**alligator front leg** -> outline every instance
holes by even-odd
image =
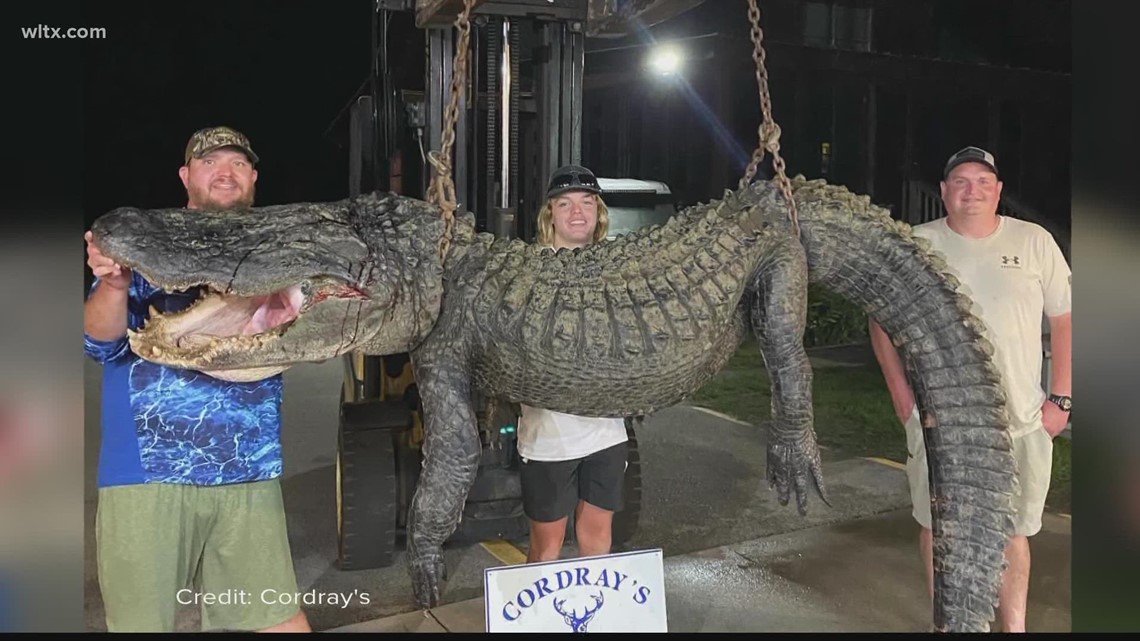
[[[813,429],[812,370],[803,343],[806,322],[808,274],[804,247],[794,240],[781,245],[758,268],[753,285],[756,293],[752,303],[750,321],[771,381],[772,393],[772,417],[767,450],[767,476],[770,486],[777,489],[780,505],[788,505],[790,488],[794,485],[799,513],[805,516],[809,477],[823,502],[830,505],[822,478],[820,456]]]
[[[470,376],[460,358],[456,357],[462,351],[449,344],[436,343],[427,345],[412,356],[417,386],[423,408],[424,422],[423,465],[407,519],[407,549],[409,568],[417,606],[422,608],[434,607],[440,604],[441,586],[448,576],[441,546],[457,528],[468,493],[476,477],[481,450],[470,392]]]

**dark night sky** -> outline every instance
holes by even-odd
[[[370,73],[371,1],[247,0],[182,3],[129,0],[78,3],[61,1],[46,6],[10,5],[4,11],[19,10],[9,24],[105,27],[109,36],[105,40],[24,42],[9,64],[17,72],[18,106],[26,111],[7,135],[27,139],[36,160],[18,163],[10,176],[23,185],[48,185],[28,192],[52,195],[69,187],[82,203],[85,224],[116,206],[162,207],[183,205],[185,194],[176,174],[189,133],[203,126],[225,123],[247,132],[261,157],[258,205],[345,197],[348,186],[344,119],[327,131]],[[997,4],[965,0],[957,2],[907,2],[909,15],[933,10],[944,32],[928,36],[951,39],[960,48],[1006,64],[1068,69],[1068,3],[1061,0],[1010,0]],[[694,10],[665,29],[698,34],[714,31],[747,33],[745,0],[714,0]],[[882,34],[907,34],[906,15],[900,10],[876,14],[876,30]],[[766,35],[775,39],[790,22],[776,7],[764,14]],[[57,136],[76,150],[62,157],[55,147],[36,143],[45,133]],[[922,44],[922,37],[880,43],[905,55]],[[23,124],[36,117],[46,124]],[[64,110],[49,118],[48,109]],[[409,67],[403,74],[423,73]]]
[[[327,130],[370,72],[370,0],[340,0],[330,2],[247,0],[176,3],[133,0],[85,3],[82,24],[107,28],[107,40],[87,41],[83,64],[83,201],[87,222],[115,206],[165,207],[182,205],[185,194],[176,174],[187,138],[196,128],[225,122],[245,132],[262,158],[258,187],[258,205],[342,198],[347,192],[347,149],[342,146],[346,122],[342,120],[326,135]],[[1029,18],[1012,18],[1027,1],[1013,0],[984,10],[978,0],[929,4],[946,30],[941,36],[1002,63],[1056,66],[1068,62],[1068,55],[1049,55],[1042,44],[1066,53],[1054,40],[1067,31],[1067,12],[1036,12]],[[748,37],[745,0],[715,0],[689,12],[664,30],[694,33],[733,32]],[[1032,0],[1039,7],[1068,5],[1051,0]],[[901,40],[891,45],[904,54],[911,45]],[[765,25],[770,37],[779,37],[779,25]],[[978,10],[990,11],[992,20],[978,20]],[[761,18],[781,19],[775,8]],[[890,18],[880,12],[884,34]]]
[[[87,221],[116,206],[164,207],[184,205],[185,195],[177,174],[190,133],[201,127],[226,123],[246,133],[259,155],[258,205],[307,200],[332,200],[347,195],[347,149],[338,148],[336,136],[323,134],[370,72],[370,1],[342,0],[321,3],[255,0],[176,3],[130,0],[88,4],[85,24],[107,27],[108,40],[89,42],[85,59],[84,134],[85,153],[84,198]]]

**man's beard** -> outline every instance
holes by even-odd
[[[255,199],[255,186],[251,185],[248,191],[236,200],[228,202],[219,201],[210,196],[209,188],[195,192],[196,197],[195,200],[204,208],[219,210],[252,207]]]

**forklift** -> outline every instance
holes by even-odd
[[[457,213],[474,212],[477,231],[534,242],[535,215],[541,206],[547,178],[558,166],[581,163],[583,70],[588,23],[613,25],[598,16],[626,4],[612,0],[516,0],[475,2],[470,17],[468,60],[469,82],[460,99],[454,133],[453,176]],[[458,39],[452,24],[463,7],[463,0],[374,0],[372,70],[368,89],[352,101],[349,114],[349,195],[381,190],[425,199],[432,174],[427,153],[440,149]],[[338,567],[346,571],[389,567],[406,539],[407,515],[420,473],[423,420],[409,354],[370,356],[344,355],[344,378],[341,391],[336,468]],[[516,443],[517,407],[500,406],[489,412],[487,399],[475,398],[482,451],[478,474],[466,500],[459,527],[448,541],[520,540],[529,534],[529,523],[523,512]],[[641,466],[633,419],[626,419],[629,447],[623,509],[614,515],[613,550],[626,546],[637,531],[641,504]],[[640,222],[665,222],[672,211],[660,183],[627,179],[614,184],[631,185],[625,194],[615,193]],[[665,20],[660,4],[679,12],[695,4],[693,0],[662,0],[648,19]],[[574,541],[573,514],[569,515],[566,541]]]

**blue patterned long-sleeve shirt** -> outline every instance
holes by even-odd
[[[281,417],[283,382],[281,375],[250,383],[227,382],[199,372],[166,367],[139,358],[130,348],[126,336],[114,341],[100,341],[84,334],[85,354],[103,365],[102,406],[102,439],[98,475],[98,487],[145,483],[173,483],[199,485],[216,485],[272,479],[282,474]],[[133,273],[128,302],[128,327],[138,331],[149,316],[149,306],[167,312],[185,307],[194,295],[165,292],[153,286],[137,273]],[[100,285],[97,278],[91,291]]]

